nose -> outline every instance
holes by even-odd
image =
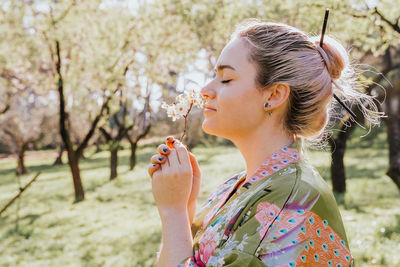
[[[212,89],[212,81],[211,81],[203,87],[200,91],[201,96],[207,101],[207,99],[211,99],[215,98],[215,91],[216,90]]]

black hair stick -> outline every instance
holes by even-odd
[[[325,12],[325,15],[323,25],[320,42],[320,46],[322,49],[323,45],[323,41],[327,24],[329,13],[329,8],[327,8]],[[341,99],[334,93],[333,92],[333,97],[350,113],[353,117],[355,119],[357,117],[353,111],[343,103]]]
[[[329,8],[327,8],[325,12],[324,20],[323,25],[321,36],[320,42],[320,46],[322,49],[323,45],[323,41],[324,37],[327,24],[329,13]]]

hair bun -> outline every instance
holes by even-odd
[[[325,35],[322,48],[321,49],[319,40],[314,42],[319,53],[323,59],[326,65],[328,71],[332,79],[339,79],[343,70],[348,64],[348,55],[344,47],[337,41],[330,37]]]

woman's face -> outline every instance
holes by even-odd
[[[202,96],[206,99],[206,106],[216,109],[214,110],[204,109],[205,118],[202,125],[203,129],[206,133],[219,136],[230,139],[235,139],[235,137],[244,136],[256,129],[265,121],[266,113],[263,106],[264,102],[264,98],[261,92],[256,89],[256,68],[254,64],[249,61],[249,51],[244,40],[239,38],[235,38],[228,43],[221,52],[215,68],[216,76],[201,91]]]

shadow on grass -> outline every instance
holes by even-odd
[[[34,228],[29,226],[20,226],[17,230],[16,227],[14,227],[10,228],[3,236],[4,239],[8,238],[8,237],[17,235],[18,236],[24,237],[25,239],[29,239],[32,235],[34,232]]]
[[[27,215],[23,216],[25,217],[20,218],[20,221],[26,220],[30,221],[27,223],[30,225],[32,224],[44,214],[29,214]]]
[[[29,173],[21,177],[31,176],[33,174],[40,171],[43,173],[50,173],[50,171],[54,176],[58,176],[57,173],[64,174],[67,170],[69,173],[69,166],[67,162],[62,165],[44,164],[40,164],[32,165],[27,167]],[[98,157],[96,158],[86,158],[80,160],[80,170],[83,171],[91,170],[99,168],[109,168],[109,159],[106,157]],[[12,167],[8,168],[4,168],[0,170],[0,177],[3,177],[0,181],[1,185],[5,185],[13,183],[16,183],[16,179],[15,168]],[[146,163],[150,164],[150,157],[154,154],[148,153],[138,153],[136,166]],[[125,156],[119,156],[119,167],[124,166],[129,166],[129,155]],[[64,178],[61,174],[58,178],[48,178],[41,181],[52,181],[62,179]]]
[[[160,230],[156,230],[156,231],[149,233],[144,234],[139,236],[138,240],[146,240],[146,249],[143,249],[143,241],[138,241],[131,245],[130,249],[134,255],[139,255],[141,256],[136,258],[140,259],[140,260],[136,262],[136,266],[153,266],[156,258],[156,252],[159,251],[159,247],[161,243],[161,232]]]
[[[400,215],[398,214],[396,215],[395,216],[395,222],[394,224],[389,226],[385,228],[384,227],[384,231],[379,231],[378,234],[380,236],[388,239],[392,239],[393,235],[400,235]]]
[[[63,165],[43,164],[29,165],[28,161],[27,168],[29,173],[21,177],[29,176],[40,171],[43,173],[52,173],[55,178],[38,179],[42,182],[59,180],[64,178],[66,170],[69,172],[69,166],[66,161]],[[136,165],[133,170],[129,170],[130,162],[130,155],[123,155],[118,157],[118,167],[128,167],[128,171],[119,173],[122,174],[133,171],[139,166],[144,165],[150,165],[150,157],[157,153],[157,146],[150,146],[148,145],[142,148],[137,149]],[[104,154],[104,150],[102,155],[95,154],[90,158],[85,158],[80,160],[80,170],[83,171],[91,170],[99,168],[109,168],[109,162],[108,153]],[[0,184],[5,185],[13,183],[16,183],[15,167],[10,167],[0,169],[0,177],[2,177]],[[224,152],[219,150],[216,151],[201,147],[202,159],[198,160],[200,165],[208,165],[213,163],[212,158]],[[222,150],[224,147],[221,147]]]

